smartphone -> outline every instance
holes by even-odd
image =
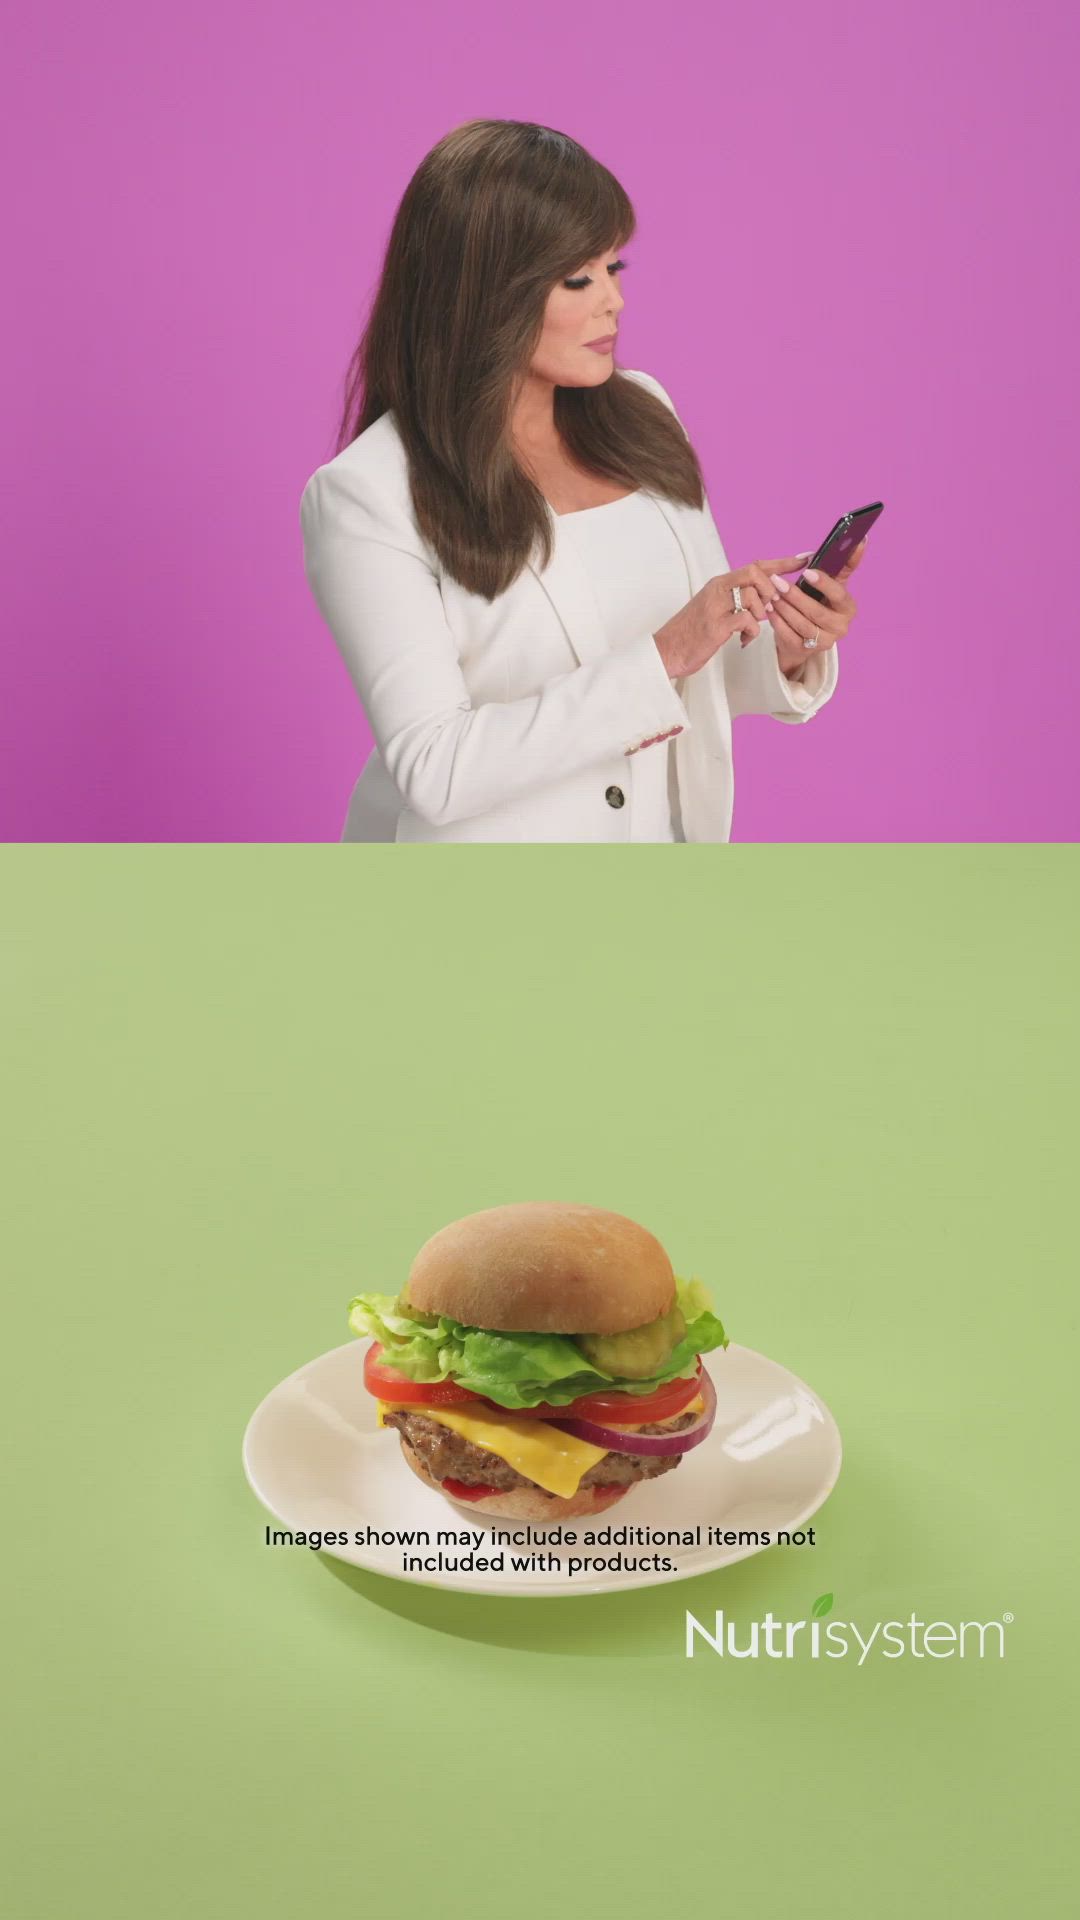
[[[850,553],[883,511],[883,502],[877,502],[848,513],[838,520],[809,563],[811,567],[819,569],[834,577],[846,561]],[[794,583],[807,595],[826,605],[826,597],[821,591],[806,582],[804,574]]]

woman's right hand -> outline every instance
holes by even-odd
[[[735,632],[742,632],[744,645],[758,636],[761,621],[768,616],[778,591],[770,575],[797,571],[812,555],[808,553],[756,563],[710,579],[700,591],[653,636],[669,677],[673,680],[696,673]],[[742,612],[734,610],[733,587],[741,588]]]

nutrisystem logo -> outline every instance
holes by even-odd
[[[813,1603],[810,1620],[781,1621],[770,1612],[761,1620],[740,1626],[717,1609],[714,1629],[710,1632],[691,1612],[686,1613],[686,1658],[694,1658],[698,1638],[715,1655],[732,1659],[843,1659],[856,1653],[859,1668],[870,1658],[896,1659],[1005,1658],[1006,1628],[1015,1618],[1009,1611],[994,1621],[924,1622],[913,1613],[908,1621],[878,1621],[868,1628],[841,1619],[826,1619],[833,1607],[833,1594],[823,1594]]]

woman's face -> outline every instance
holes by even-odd
[[[559,282],[548,296],[541,336],[530,363],[530,374],[560,387],[578,387],[602,385],[614,370],[614,339],[624,302],[617,280],[623,262],[618,254],[610,251],[584,264],[570,279]],[[602,348],[589,345],[600,340],[605,343]]]

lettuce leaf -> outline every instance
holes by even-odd
[[[729,1344],[703,1283],[676,1278],[676,1298],[686,1323],[686,1334],[673,1350],[664,1369],[651,1379],[630,1381],[617,1378],[590,1363],[572,1337],[551,1334],[494,1332],[466,1325],[447,1317],[403,1311],[399,1298],[375,1293],[360,1294],[350,1304],[349,1325],[357,1335],[369,1335],[383,1344],[386,1362],[415,1382],[426,1383],[452,1378],[456,1383],[510,1409],[525,1409],[542,1401],[563,1406],[588,1391],[611,1390],[645,1396],[673,1378],[693,1376],[698,1354]]]

